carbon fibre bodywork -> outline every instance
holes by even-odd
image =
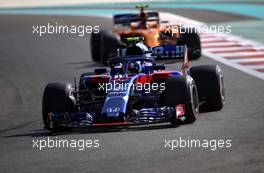
[[[87,127],[97,125],[104,125],[137,124],[154,123],[167,121],[172,116],[176,116],[176,112],[175,107],[167,107],[160,104],[160,100],[159,98],[164,89],[166,80],[171,77],[183,76],[185,67],[183,64],[181,71],[166,71],[165,66],[156,64],[156,58],[165,58],[169,55],[177,60],[184,60],[187,49],[183,46],[173,46],[171,45],[157,48],[155,52],[157,56],[155,57],[148,57],[144,55],[126,56],[113,58],[109,60],[110,68],[110,72],[100,73],[85,73],[81,75],[78,88],[73,89],[72,96],[73,102],[76,103],[75,110],[71,112],[51,112],[51,122],[55,122],[61,126],[80,127]],[[140,71],[136,70],[130,66],[135,63],[140,63],[142,67]]]

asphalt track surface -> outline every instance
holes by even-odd
[[[264,106],[263,81],[227,66],[220,64],[224,72],[227,100],[224,108],[221,112],[202,113],[194,124],[172,128],[166,124],[151,126],[134,127],[127,129],[102,129],[75,131],[67,134],[52,134],[43,129],[41,118],[41,102],[43,90],[47,83],[57,81],[61,82],[72,81],[75,76],[79,76],[82,72],[89,71],[92,67],[99,66],[91,61],[89,47],[89,37],[79,37],[75,35],[51,35],[40,37],[32,34],[32,25],[36,25],[59,22],[63,24],[75,24],[98,25],[102,28],[111,28],[111,21],[107,19],[91,17],[29,16],[7,16],[1,15],[0,20],[0,109],[0,172],[92,172],[197,172],[263,172],[264,168]],[[86,149],[82,151],[71,148],[56,148],[39,150],[32,147],[34,139],[47,139],[48,136],[55,138],[72,140],[73,139],[100,139],[100,147],[96,149]],[[180,137],[200,140],[209,139],[232,139],[232,148],[219,148],[215,151],[199,148],[177,148],[172,151],[164,146],[164,139],[179,139]],[[217,64],[215,61],[202,57],[200,61],[191,62],[192,65],[199,64]],[[169,68],[176,67],[172,63]]]

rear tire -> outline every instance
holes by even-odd
[[[103,30],[96,34],[94,33],[92,33],[90,41],[91,49],[91,53],[93,61],[98,62],[102,62],[100,63],[106,64],[108,59],[117,55],[117,49],[122,45],[121,41],[120,36],[110,31],[105,31]]]
[[[181,29],[183,33],[180,40],[179,39],[179,44],[187,45],[188,51],[188,59],[191,60],[195,60],[200,58],[201,56],[201,47],[200,36],[196,33],[195,29],[191,28],[183,28]]]
[[[223,78],[223,74],[221,68],[217,65],[203,65],[199,66],[195,66],[190,69],[190,72],[193,79],[194,79],[197,86],[198,91],[199,95],[199,99],[202,101],[205,101],[205,103],[201,105],[200,110],[200,112],[202,112],[217,111],[222,109],[224,104],[225,98],[225,92]]]
[[[100,62],[101,54],[101,39],[102,35],[100,31],[99,33],[95,34],[97,33],[92,33],[91,36],[90,42],[91,48],[91,52],[92,60],[96,62]]]
[[[180,104],[184,104],[185,106],[185,121],[182,123],[188,123],[186,124],[193,123],[196,119],[196,115],[197,115],[199,111],[198,102],[199,104],[198,97],[196,86],[194,80],[189,76],[181,76],[179,77],[174,77],[168,78],[165,85],[165,89],[161,96],[161,101],[162,105],[172,107],[178,106],[176,105]],[[176,125],[180,124],[181,122],[180,121],[176,119],[176,115],[173,115],[170,120],[171,124]]]
[[[67,131],[71,129],[69,128],[61,127],[55,122],[54,122],[52,127],[51,128],[49,123],[50,119],[48,114],[51,112],[60,112],[62,113],[67,112],[71,112],[75,110],[75,103],[70,97],[72,93],[72,88],[71,84],[55,83],[49,83],[45,88],[43,96],[42,107],[42,115],[45,128],[52,131]]]
[[[117,49],[121,47],[122,45],[121,41],[120,36],[114,33],[107,31],[106,31],[102,34],[101,47],[101,63],[105,64],[106,65],[109,58],[117,56]]]

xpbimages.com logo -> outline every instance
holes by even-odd
[[[89,25],[77,25],[79,26],[73,25],[63,25],[57,23],[57,22],[54,24],[48,23],[45,25],[33,25],[32,28],[32,32],[34,35],[43,36],[49,34],[74,34],[82,37],[86,35],[84,34],[99,33],[100,26],[97,25],[93,26]]]
[[[77,140],[73,139],[69,140],[70,139],[58,139],[57,137],[53,138],[47,137],[49,138],[43,139],[33,139],[32,142],[32,148],[39,150],[49,149],[56,148],[70,148],[77,149],[80,151],[85,150],[83,149],[99,148],[99,140],[95,140],[87,139],[86,140],[82,139]]]
[[[143,91],[148,94],[149,93],[152,91],[164,91],[165,89],[165,83],[143,83],[145,84],[139,83],[132,84],[128,83],[120,83],[115,81],[112,83],[99,83],[99,90],[104,91],[107,93],[110,91],[125,91],[129,89],[131,87],[132,90],[137,91]]]
[[[183,148],[198,148],[209,149],[212,151],[214,151],[220,148],[230,148],[232,145],[232,140],[228,139],[202,139],[204,140],[196,139],[192,139],[188,137],[186,138],[180,137],[177,139],[165,139],[164,142],[164,148],[171,150],[175,150]]]
[[[209,26],[205,25],[190,27],[186,27],[182,25],[165,25],[161,27],[164,31],[166,33],[172,36],[178,36],[179,34],[190,33],[198,33],[198,34],[202,33],[211,34],[230,34],[232,31],[232,26],[226,25],[225,26],[219,25],[220,26],[215,25],[211,25]]]

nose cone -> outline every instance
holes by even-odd
[[[118,113],[109,114],[103,113],[101,116],[101,122],[106,122],[104,123],[111,122],[124,122],[124,114],[122,113],[116,112]]]
[[[128,96],[116,95],[109,97],[106,98],[101,114],[107,117],[116,118],[118,119],[119,116],[126,113],[127,104],[128,100]]]

